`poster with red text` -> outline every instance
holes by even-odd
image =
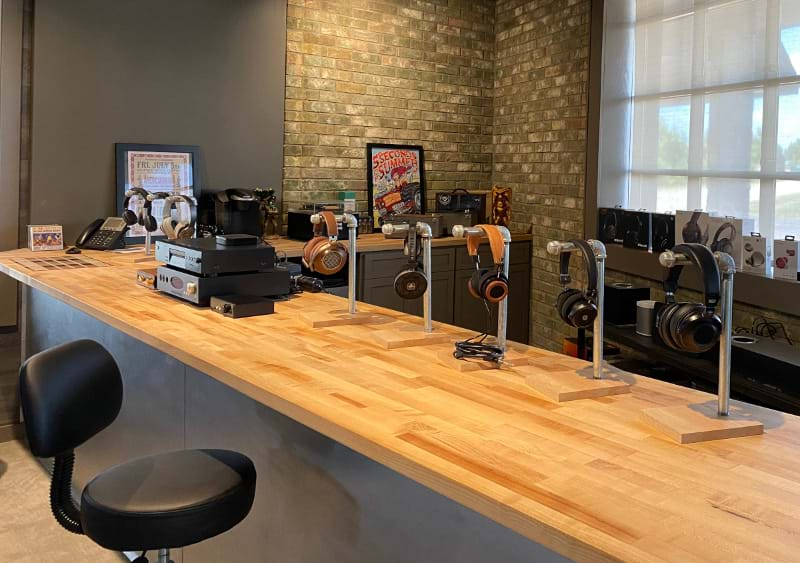
[[[367,148],[368,162],[368,185],[370,192],[370,212],[378,226],[388,215],[424,213],[424,155],[422,146],[409,146],[369,144]]]

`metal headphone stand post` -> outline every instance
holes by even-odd
[[[423,332],[419,331],[415,324],[403,327],[372,332],[372,336],[376,342],[387,349],[404,348],[449,342],[451,338],[449,334],[442,332],[434,332],[432,321],[432,261],[431,257],[432,247],[432,230],[429,224],[422,222],[415,222],[415,231],[423,240],[422,250],[423,260],[423,272],[427,280],[427,287],[423,297]],[[405,238],[410,228],[409,224],[395,224],[387,223],[382,226],[382,232],[387,239],[398,238]]]
[[[720,335],[719,370],[718,392],[716,405],[712,402],[698,403],[648,409],[641,412],[644,421],[680,444],[693,443],[747,436],[759,435],[763,433],[763,425],[748,409],[748,405],[743,403],[732,412],[730,408],[730,380],[733,292],[733,285],[735,270],[735,262],[729,254],[715,251],[714,255],[720,267],[722,277],[721,308],[722,331]],[[669,250],[662,253],[659,258],[661,265],[668,268],[695,264],[686,255]]]
[[[630,392],[630,385],[617,377],[603,377],[604,284],[606,252],[605,245],[596,239],[586,241],[591,246],[597,266],[597,285],[595,299],[597,311],[593,327],[593,356],[592,369],[578,369],[574,373],[569,371],[545,372],[538,368],[521,367],[516,370],[526,375],[526,383],[551,401],[558,403],[581,399],[595,398],[622,394]],[[550,241],[547,245],[547,252],[552,255],[559,256],[563,253],[581,252],[581,248],[572,242]]]
[[[356,296],[357,238],[358,222],[354,216],[348,213],[343,213],[341,219],[337,218],[337,223],[341,220],[347,226],[348,234],[348,306],[346,311],[337,310],[329,311],[310,311],[300,316],[313,327],[318,328],[343,325],[362,324],[367,324],[378,321],[383,321],[383,316],[375,313],[357,311]],[[309,219],[315,225],[325,220],[318,214],[313,214]]]

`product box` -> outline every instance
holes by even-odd
[[[63,237],[61,225],[28,225],[28,245],[31,251],[63,250]]]
[[[714,252],[723,252],[732,256],[736,265],[736,270],[742,270],[743,266],[743,231],[744,225],[742,219],[730,217],[710,217],[708,222],[709,230],[709,237],[708,246]]]
[[[598,239],[605,244],[623,244],[623,218],[624,210],[620,207],[598,209]]]
[[[766,238],[762,237],[760,233],[753,233],[743,237],[743,271],[765,275],[770,258],[769,248]]]
[[[788,236],[784,239],[779,239],[774,241],[774,264],[773,277],[784,279],[797,280],[798,264],[798,251],[800,251],[800,241],[796,241],[793,236]]]
[[[650,246],[651,218],[651,213],[644,211],[631,211],[625,210],[623,213],[623,246],[630,248],[634,248],[648,250]]]
[[[671,214],[661,214],[653,213],[651,220],[651,248],[654,253],[659,253],[674,247],[676,235],[675,229],[676,219],[675,215]]]
[[[676,214],[675,240],[676,244],[687,243],[699,243],[705,245],[709,244],[709,222],[710,218],[709,214],[698,210],[693,211],[677,211]]]

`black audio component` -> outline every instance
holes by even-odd
[[[255,246],[259,241],[259,237],[247,234],[222,234],[220,235],[216,235],[215,239],[217,243],[223,246]]]
[[[208,306],[211,296],[234,294],[256,296],[281,296],[290,294],[288,270],[279,268],[264,272],[239,273],[225,274],[214,276],[202,276],[168,267],[159,267],[157,275],[158,290],[197,305]]]
[[[477,222],[477,213],[470,211],[458,211],[454,212],[439,212],[424,214],[403,214],[391,215],[386,218],[386,223],[399,224],[405,224],[414,225],[418,222],[427,223],[431,228],[433,238],[438,238],[452,236],[452,228],[456,225],[474,226]]]
[[[444,212],[471,211],[475,219],[476,223],[483,223],[486,219],[486,193],[471,193],[464,189],[456,189],[449,192],[437,192],[435,195],[435,211],[438,213]]]
[[[156,248],[155,259],[172,267],[202,275],[227,274],[239,272],[254,272],[270,270],[275,267],[275,251],[271,245],[260,242],[254,245],[237,245],[233,246],[218,244],[215,239],[209,238],[174,240],[160,240],[156,242]]]
[[[138,270],[136,274],[136,280],[137,284],[146,288],[154,290],[157,289],[157,269],[155,268],[150,269]]]
[[[637,311],[636,301],[650,300],[650,288],[646,287],[636,287],[628,283],[607,283],[605,286],[604,296],[605,312],[605,321],[614,325],[633,325],[636,323]]]
[[[265,315],[274,313],[274,300],[267,298],[234,294],[211,297],[210,304],[211,310],[233,319],[256,316]]]

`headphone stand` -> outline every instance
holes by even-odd
[[[347,310],[322,310],[310,311],[300,314],[303,320],[315,328],[360,324],[381,323],[387,322],[388,317],[370,312],[358,312],[356,304],[356,276],[357,254],[357,231],[358,223],[354,216],[348,213],[344,213],[341,219],[346,225],[348,229],[348,304]],[[313,214],[310,219],[312,223],[317,224],[324,220],[319,214]]]
[[[715,251],[714,255],[719,265],[722,277],[721,310],[722,329],[720,339],[718,392],[715,406],[714,401],[648,409],[641,411],[644,421],[680,444],[694,443],[731,438],[758,435],[763,434],[763,424],[755,418],[758,408],[746,403],[738,403],[731,410],[730,401],[730,376],[733,298],[733,284],[736,267],[733,258],[725,253]],[[659,255],[660,264],[668,269],[677,266],[690,266],[695,264],[686,255],[668,250]]]
[[[598,240],[589,240],[597,266],[597,275],[596,302],[597,312],[593,327],[593,360],[591,369],[542,371],[542,365],[536,364],[528,368],[522,367],[516,370],[525,375],[527,384],[548,399],[558,403],[567,401],[616,395],[630,392],[630,385],[616,376],[612,369],[603,367],[604,287],[606,251],[604,244]],[[564,253],[581,252],[581,248],[572,242],[550,241],[547,245],[548,254],[559,256]],[[604,371],[607,377],[603,377]]]
[[[423,272],[428,282],[425,293],[423,295],[423,330],[421,334],[416,326],[408,324],[399,328],[376,331],[372,335],[376,342],[387,349],[403,348],[448,342],[454,340],[454,336],[441,332],[433,333],[432,312],[432,260],[431,256],[432,246],[432,230],[429,224],[422,222],[415,222],[415,231],[422,239]],[[410,228],[409,224],[396,224],[387,223],[381,228],[385,238],[397,238],[401,235],[405,238]]]

